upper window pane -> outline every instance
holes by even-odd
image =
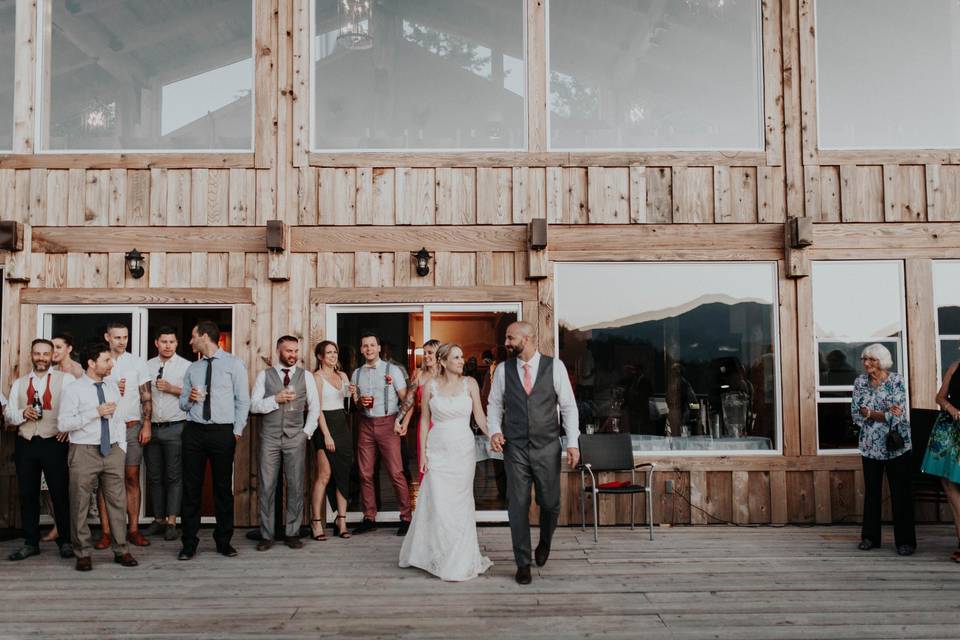
[[[635,451],[733,450],[742,451],[769,451],[778,448],[779,389],[777,376],[776,267],[768,263],[664,263],[564,264],[556,266],[559,354],[570,372],[580,413],[582,430],[631,432]]]
[[[550,144],[554,149],[763,149],[760,14],[758,0],[715,0],[699,2],[676,0],[551,0],[549,4],[549,64]]]
[[[11,150],[14,116],[15,20],[15,0],[0,0],[0,150]]]
[[[44,148],[50,150],[250,150],[252,146],[253,111],[252,0],[118,0],[90,2],[62,1],[52,2],[52,29],[44,65],[50,76],[47,112],[42,115]]]
[[[816,0],[817,79],[819,146],[824,149],[855,148],[960,148],[960,55],[960,2],[951,0]]]
[[[370,0],[316,0],[315,8],[312,147],[318,149],[394,150],[399,149],[525,149],[525,87],[524,0],[392,0],[383,3]],[[357,43],[352,45],[345,33],[358,33]],[[360,13],[353,15],[347,8],[354,8]]]

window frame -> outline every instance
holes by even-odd
[[[251,74],[250,99],[251,103],[250,122],[250,147],[241,149],[192,148],[136,149],[121,148],[113,149],[49,149],[46,129],[50,129],[44,123],[49,114],[49,95],[45,91],[46,61],[44,53],[47,48],[44,38],[47,22],[52,20],[52,8],[53,0],[38,0],[34,36],[36,44],[36,61],[34,67],[34,112],[33,135],[36,142],[33,153],[37,155],[57,156],[72,155],[98,155],[151,156],[175,154],[197,156],[243,156],[255,153],[257,144],[256,125],[257,97],[257,47],[256,43],[257,13],[257,4],[264,0],[245,0],[250,3],[251,21],[250,48]]]
[[[771,457],[784,455],[784,446],[782,358],[782,351],[779,306],[780,294],[780,266],[777,260],[711,260],[707,261],[677,260],[656,261],[652,260],[579,261],[575,260],[554,261],[552,276],[552,292],[555,305],[552,321],[552,337],[556,357],[560,358],[559,310],[561,301],[559,294],[559,270],[562,265],[695,265],[706,267],[713,265],[737,266],[742,265],[765,265],[770,269],[771,301],[771,341],[774,348],[774,383],[775,417],[774,447],[768,450],[732,449],[688,450],[642,450],[633,452],[634,456],[642,458],[683,457]]]
[[[316,27],[316,0],[307,0],[309,5],[308,10],[308,39],[307,56],[309,78],[308,82],[307,147],[308,153],[328,155],[357,154],[499,154],[526,153],[530,151],[531,143],[529,113],[530,75],[529,64],[528,3],[532,0],[520,0],[522,6],[523,50],[523,84],[524,88],[522,117],[523,131],[523,144],[517,147],[464,147],[458,148],[430,147],[324,148],[315,146],[315,134],[318,128],[316,122],[316,102],[314,98],[316,83],[315,45],[317,36]]]
[[[759,145],[755,147],[714,147],[708,146],[686,147],[653,147],[649,146],[631,147],[554,147],[551,142],[552,124],[552,112],[550,106],[550,86],[551,68],[550,43],[551,39],[550,18],[550,0],[545,0],[545,45],[546,49],[544,62],[545,68],[545,111],[546,151],[553,152],[586,154],[607,152],[628,153],[688,153],[707,152],[764,153],[769,145],[766,136],[766,87],[764,71],[764,49],[768,46],[763,31],[763,0],[755,0],[756,34],[758,44],[757,57],[758,119],[756,123]]]
[[[943,353],[943,343],[947,341],[955,342],[960,340],[960,334],[941,334],[939,322],[939,313],[940,305],[937,294],[938,290],[937,281],[938,283],[938,265],[948,263],[960,266],[960,260],[942,259],[933,259],[932,278],[933,308],[937,366],[937,388],[939,389],[943,382],[943,375],[945,368],[945,364],[942,357]]]
[[[815,419],[817,455],[859,455],[858,447],[847,448],[825,449],[820,446],[819,411],[819,404],[851,404],[853,385],[821,385],[819,368],[816,364],[819,360],[819,345],[821,341],[816,334],[816,309],[813,305],[813,291],[815,286],[813,264],[811,264],[811,306],[813,329],[812,351],[808,352],[814,364],[812,368],[814,374],[813,387],[814,415]],[[904,261],[899,259],[861,260],[835,260],[827,259],[814,261],[814,263],[837,264],[897,264],[899,279],[900,335],[896,358],[897,370],[903,379],[909,405],[910,391],[907,312],[906,305],[906,267]],[[893,343],[894,339],[887,337],[871,337],[839,336],[822,341],[848,344],[867,343]],[[822,391],[844,392],[849,391],[849,397],[821,399],[820,395]],[[909,418],[909,406],[904,408]]]

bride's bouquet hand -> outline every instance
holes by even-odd
[[[425,474],[427,470],[427,458],[425,454],[421,456],[421,460],[419,466],[419,471],[421,474]]]

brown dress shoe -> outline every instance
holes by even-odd
[[[256,546],[256,551],[266,551],[272,548],[273,544],[274,544],[273,540],[262,539]]]
[[[114,558],[114,562],[124,567],[135,567],[139,564],[137,560],[129,553],[125,553],[123,554],[115,554]]]
[[[111,539],[110,534],[102,533],[98,541],[94,545],[94,549],[101,550],[109,548],[111,545]]]
[[[145,538],[141,532],[139,530],[131,532],[128,532],[127,539],[130,543],[140,547],[145,547],[151,544],[149,540]]]
[[[301,540],[296,537],[292,537],[288,536],[285,540],[285,544],[292,549],[300,549],[304,546]]]
[[[90,556],[86,557],[77,557],[75,565],[75,570],[80,571],[86,572],[92,570],[92,560]]]

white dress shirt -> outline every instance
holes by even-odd
[[[98,408],[101,404],[94,381],[85,374],[77,381],[64,387],[61,393],[60,406],[58,417],[58,431],[69,433],[70,444],[87,445],[100,445],[101,417],[98,412]],[[109,419],[110,442],[118,444],[122,450],[126,451],[126,425],[116,412]],[[105,379],[102,387],[106,402],[113,402],[119,404],[121,397],[119,390],[115,382]]]
[[[562,423],[567,440],[566,447],[571,448],[578,448],[579,432],[579,416],[575,398],[564,362],[558,358],[553,358],[553,383],[558,402]],[[503,397],[505,389],[505,369],[507,362],[495,369],[487,406],[487,425],[490,436],[502,432],[503,408]],[[537,350],[527,363],[518,358],[516,359],[518,373],[522,383],[524,377],[523,365],[527,364],[530,368],[531,379],[536,383],[541,358],[541,354]]]
[[[314,377],[310,372],[304,371],[304,378],[307,400],[307,413],[303,430],[307,437],[311,437],[318,426],[320,411],[320,400]],[[279,410],[280,406],[274,396],[264,397],[265,389],[265,380],[266,370],[262,370],[255,380],[251,396],[250,412],[260,414],[267,414]],[[284,375],[282,369],[288,369],[291,380],[299,367],[287,367],[279,364],[274,367],[282,381]]]
[[[110,375],[106,378],[119,386],[119,380],[125,379],[125,385],[123,394],[117,408],[117,414],[124,422],[141,421],[142,416],[141,409],[140,386],[150,381],[151,377],[144,361],[128,352],[116,359]]]
[[[23,407],[19,406],[21,391],[20,384],[23,378],[19,378],[13,382],[10,391],[10,397],[9,404],[0,394],[1,403],[5,405],[4,416],[7,424],[11,426],[18,426],[27,421],[22,412],[29,407]],[[30,372],[29,378],[33,383],[34,391],[42,397],[48,384],[49,374],[49,370],[39,377],[34,370]],[[64,374],[61,390],[71,383],[75,381],[74,377],[68,374]]]
[[[191,362],[175,353],[170,359],[164,361],[158,356],[147,361],[146,366],[151,380],[153,409],[151,423],[165,423],[186,421],[186,412],[180,407],[179,394],[173,394],[161,391],[156,386],[157,378],[161,367],[163,367],[163,379],[175,386],[183,387],[183,378]]]

